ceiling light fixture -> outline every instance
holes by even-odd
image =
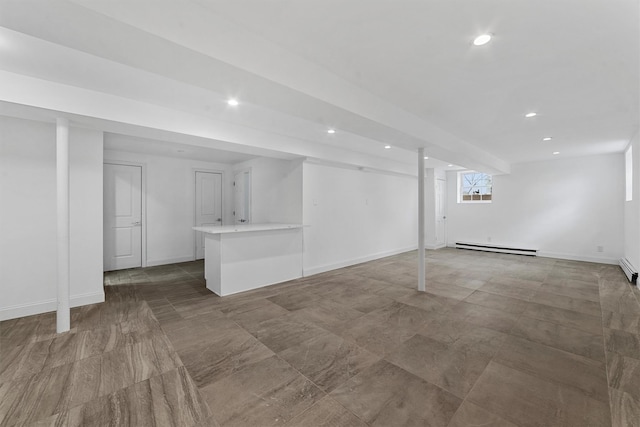
[[[335,134],[336,132],[336,130],[334,129],[328,129],[327,132],[329,134]]]
[[[551,154],[556,155],[560,154],[560,152],[556,151]]]
[[[385,149],[389,149],[392,147],[389,145],[385,145],[384,147]]]
[[[545,141],[549,141],[553,138],[551,137],[545,137],[541,140]]]
[[[526,118],[531,118],[536,116],[538,114],[534,112],[531,112],[526,114],[525,115]]]
[[[473,44],[476,46],[481,46],[486,44],[491,40],[492,36],[491,34],[484,34],[477,37],[473,40]]]
[[[227,103],[228,105],[233,106],[238,106],[239,104],[238,100],[233,98],[232,98],[227,101]]]
[[[448,164],[448,167],[453,167],[453,164]]]
[[[425,155],[424,160],[428,160],[429,158],[430,157],[426,156]]]

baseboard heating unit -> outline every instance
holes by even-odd
[[[622,258],[619,262],[620,266],[631,283],[636,284],[637,284],[638,272],[633,268],[631,264],[626,258]]]
[[[490,252],[511,254],[533,256],[537,256],[538,250],[536,249],[519,248],[507,246],[493,245],[489,245],[474,243],[456,242],[455,247],[458,249],[463,249],[481,251]]]

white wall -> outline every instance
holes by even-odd
[[[302,160],[285,160],[266,158],[258,158],[234,165],[234,171],[251,170],[251,222],[256,223],[302,223]]]
[[[10,118],[0,116],[0,236],[0,320],[56,310],[57,271],[56,220],[56,132],[54,124]],[[70,127],[70,287],[71,305],[75,306],[104,301],[102,273],[102,170],[103,136],[101,132]]]
[[[624,255],[637,271],[640,269],[640,135],[637,133],[630,143],[632,147],[633,163],[633,201],[624,201]]]
[[[231,224],[233,203],[231,166],[225,164],[128,152],[105,150],[104,155],[105,162],[142,163],[146,182],[146,218],[146,248],[146,265],[150,266],[195,260],[195,233],[192,229],[195,219],[195,170],[219,171],[223,173],[223,224]]]
[[[624,154],[612,154],[512,165],[512,174],[494,176],[493,187],[493,202],[486,204],[457,204],[457,181],[455,172],[448,172],[448,244],[453,245],[458,241],[486,243],[491,236],[492,243],[539,249],[542,256],[600,262],[617,263],[623,252]],[[597,252],[596,246],[603,246],[604,252]]]
[[[304,227],[304,274],[309,275],[414,249],[417,247],[417,178],[372,173],[310,163],[303,163],[303,223],[309,227]]]

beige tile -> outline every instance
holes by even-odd
[[[379,357],[358,346],[330,333],[326,333],[310,339],[298,345],[281,352],[279,356],[290,364],[324,391],[328,392],[345,382],[369,366],[378,361]]]
[[[531,375],[568,386],[580,391],[587,396],[604,402],[608,402],[607,378],[606,367],[603,363],[567,352],[516,337],[509,337],[492,360],[501,364],[527,373]]]
[[[640,358],[640,335],[614,329],[605,329],[604,331],[605,339],[605,346],[608,351],[617,353],[621,355],[636,358]]]
[[[478,290],[464,300],[464,302],[478,305],[514,314],[521,314],[527,307],[527,303],[519,299],[507,297]]]
[[[373,426],[400,426],[407,425],[440,426],[447,425],[461,403],[461,399],[386,361],[380,361],[367,369],[330,393],[331,396],[365,422]]]
[[[492,413],[523,427],[534,426],[576,426],[605,427],[611,425],[611,418],[608,404],[588,397],[578,391],[499,364],[495,362],[491,362],[469,394],[467,400]]]
[[[247,366],[273,356],[273,352],[250,334],[242,330],[230,330],[228,334],[211,339],[205,340],[200,344],[179,352],[181,360],[198,387],[203,387],[243,369]]]
[[[640,400],[626,392],[614,388],[610,388],[611,403],[612,425],[614,427],[640,427]]]
[[[215,418],[221,425],[230,426],[244,426],[255,425],[266,426],[283,424],[310,407],[324,396],[324,393],[284,361],[276,356],[261,361],[205,387],[201,390],[203,397],[208,404]]]
[[[518,426],[496,415],[491,413],[468,401],[464,401],[455,414],[448,427],[468,427],[472,426],[503,427],[518,427]]]
[[[460,341],[455,343],[447,344],[419,335],[415,336],[401,344],[396,350],[388,354],[385,359],[427,381],[438,386],[451,393],[463,399],[475,383],[488,364],[491,359],[491,355],[478,350],[471,346],[460,345]]]
[[[568,327],[581,330],[596,335],[602,335],[603,331],[601,316],[595,316],[575,311],[534,303],[529,303],[524,315],[533,318],[553,322]]]
[[[572,353],[586,357],[600,362],[604,362],[604,352],[601,336],[592,334],[576,329],[566,327],[553,323],[522,316],[510,333],[528,340],[566,351]]]
[[[365,427],[368,425],[361,420],[338,403],[333,398],[326,396],[311,407],[291,420],[285,425],[288,427]]]
[[[530,302],[579,312],[590,315],[599,317],[601,314],[600,304],[596,302],[564,296],[542,291],[538,291],[530,300]]]

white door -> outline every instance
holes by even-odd
[[[237,224],[246,224],[250,223],[251,197],[251,175],[250,171],[244,171],[238,172],[234,175],[234,222]]]
[[[446,246],[446,180],[436,179],[435,197],[436,213],[436,247],[441,247]]]
[[[104,164],[104,208],[104,271],[141,267],[142,255],[142,168],[138,166]]]
[[[222,226],[222,174],[216,173],[196,171],[195,174],[196,187],[195,208],[195,226]],[[196,259],[202,259],[205,257],[204,248],[204,233],[196,232]]]

